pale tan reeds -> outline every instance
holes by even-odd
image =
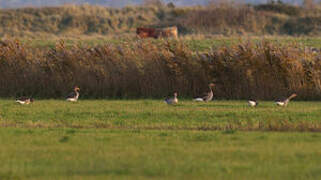
[[[8,41],[0,47],[0,96],[5,97],[12,96],[33,95],[33,97],[63,97],[75,84],[82,88],[82,97],[104,98],[102,97],[124,98],[163,97],[175,91],[179,92],[182,97],[191,97],[205,91],[209,82],[215,82],[214,97],[228,99],[246,99],[250,97],[272,100],[295,92],[299,95],[297,99],[321,99],[321,59],[320,54],[294,45],[284,46],[269,43],[263,41],[259,43],[242,43],[229,47],[222,47],[200,54],[196,54],[187,47],[183,41],[170,41],[164,40],[156,43],[152,40],[124,42],[118,45],[109,44],[92,47],[76,46],[66,47],[63,41],[57,43],[56,47],[49,50],[42,50],[26,47],[18,41]]]

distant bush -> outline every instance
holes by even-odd
[[[176,22],[180,28],[185,33],[221,34],[225,35],[238,34],[254,34],[258,35],[267,34],[278,35],[276,34],[285,35],[320,35],[320,22],[321,13],[320,9],[306,10],[298,6],[283,4],[266,4],[254,6],[244,6],[246,5],[233,6],[228,4],[224,6],[210,6],[206,8],[197,8],[185,9],[185,11],[176,8],[174,12],[177,17],[178,15]]]
[[[166,6],[169,8],[175,8],[176,7],[174,3],[173,2],[169,2]]]
[[[179,24],[192,30],[192,32],[204,33],[223,34],[227,35],[234,34],[241,34],[246,32],[261,33],[264,29],[265,16],[257,12],[251,7],[244,6],[240,7],[225,6],[223,7],[218,7],[202,8],[192,9],[188,12],[184,14],[182,18],[179,18],[178,23]]]
[[[83,47],[75,46],[67,48],[62,40],[55,48],[48,50],[41,50],[26,47],[19,42],[8,41],[0,45],[0,96],[5,97],[11,96],[30,95],[37,97],[57,98],[62,97],[75,85],[80,85],[82,97],[101,98],[126,98],[163,97],[177,90],[181,97],[191,97],[205,91],[209,82],[216,82],[215,93],[215,98],[234,99],[246,99],[250,97],[261,99],[274,99],[295,92],[299,94],[300,99],[321,100],[321,58],[320,53],[313,50],[299,48],[294,45],[285,47],[275,45],[265,42],[261,42],[257,44],[243,43],[230,47],[222,47],[200,54],[195,54],[180,41],[162,41],[158,44],[151,40],[144,41],[126,42],[117,46],[108,44],[94,47]]]
[[[289,20],[283,25],[282,30],[284,34],[293,35],[318,35],[318,32],[321,32],[321,17],[302,17],[300,18],[293,18]]]
[[[277,13],[284,14],[292,16],[298,16],[302,14],[303,12],[303,11],[302,7],[292,5],[288,4],[278,3],[267,3],[269,4],[264,4],[256,5],[255,8],[258,11],[268,11]]]

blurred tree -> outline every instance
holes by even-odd
[[[175,8],[175,4],[173,2],[169,2],[167,5],[168,8]]]
[[[308,9],[312,9],[314,6],[315,5],[314,0],[304,0],[303,2],[303,6]]]
[[[164,2],[161,0],[143,0],[143,5],[148,6],[155,6],[159,7],[164,6]]]
[[[268,0],[268,4],[283,4],[285,3],[281,0]]]

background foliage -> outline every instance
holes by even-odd
[[[4,9],[0,10],[0,35],[3,37],[41,37],[68,35],[118,35],[126,33],[135,36],[135,28],[141,26],[162,27],[174,25],[178,26],[181,35],[190,34],[221,34],[225,35],[240,34],[261,35],[265,34],[274,35],[320,35],[321,29],[321,8],[316,5],[312,8],[306,8],[302,6],[297,6],[285,4],[276,4],[246,5],[226,3],[213,3],[206,7],[198,6],[185,7],[165,6],[129,6],[122,8],[112,8],[86,5],[78,6],[69,5],[57,7],[33,8],[9,9]]]

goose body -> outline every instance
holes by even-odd
[[[21,97],[17,99],[16,98],[16,102],[22,105],[27,105],[33,102],[34,101],[33,98],[25,97]]]
[[[72,102],[76,102],[78,99],[80,94],[79,93],[80,89],[76,86],[74,89],[74,91],[69,94],[66,98],[67,101]]]
[[[281,100],[274,102],[277,104],[275,105],[282,106],[287,106],[291,99],[292,99],[298,95],[296,94],[292,94],[291,96],[283,100]]]
[[[194,101],[199,102],[204,102],[203,98],[195,98]]]
[[[258,101],[251,99],[248,101],[248,105],[251,107],[255,107],[258,106],[259,102],[258,104]]]
[[[167,104],[172,105],[179,103],[178,102],[177,94],[175,91],[174,96],[175,97],[170,98],[166,98],[165,101]]]
[[[213,98],[213,94],[214,96],[212,88],[213,87],[216,85],[212,83],[209,84],[209,89],[210,91],[208,92],[202,97],[195,98],[194,101],[199,102],[208,102],[212,100]]]
[[[275,101],[276,105],[281,106],[286,106],[286,103],[282,101],[276,101],[276,103]]]

